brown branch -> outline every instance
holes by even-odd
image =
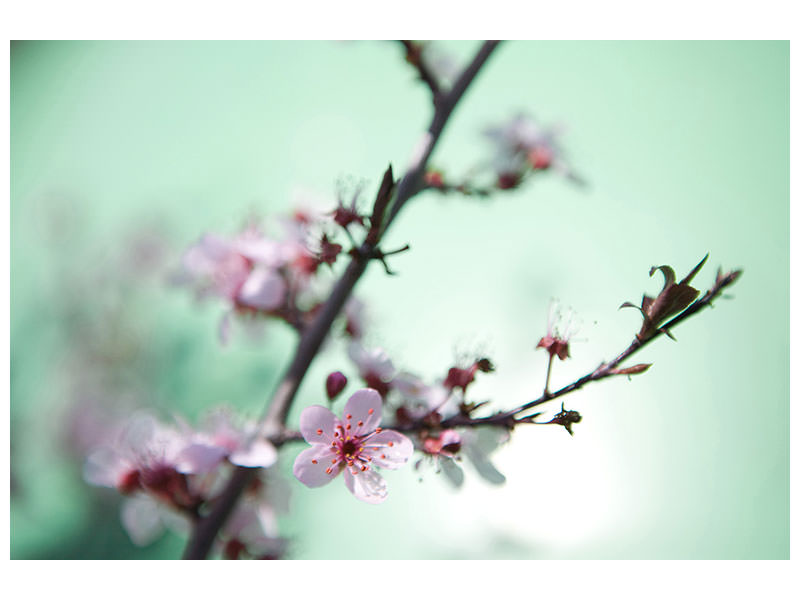
[[[286,417],[302,380],[328,333],[333,322],[365,270],[383,235],[407,201],[419,191],[428,160],[450,116],[466,90],[499,42],[488,41],[483,44],[473,60],[461,75],[448,93],[436,104],[432,122],[405,175],[397,186],[389,214],[379,231],[353,255],[349,264],[320,311],[302,334],[290,366],[279,384],[265,415],[263,434],[274,443],[282,443]],[[232,511],[255,469],[238,468],[207,515],[196,522],[183,555],[183,559],[202,559],[207,556],[219,531]],[[382,201],[380,191],[377,203]]]
[[[575,391],[589,383],[620,374],[615,372],[619,365],[654,340],[711,305],[712,301],[719,297],[723,290],[734,283],[740,275],[742,271],[733,271],[725,274],[718,273],[715,284],[701,297],[662,327],[660,331],[644,341],[635,338],[628,347],[609,363],[603,363],[594,370],[554,392],[545,392],[536,399],[509,410],[503,411],[484,417],[473,417],[461,414],[442,420],[438,427],[442,428],[492,426],[501,426],[509,428],[521,423],[545,424],[532,421],[529,416],[520,416],[524,412]],[[409,423],[398,423],[386,427],[405,432],[415,432],[430,428],[430,422],[422,418]],[[292,441],[296,439],[293,434],[287,434],[286,441]]]
[[[415,67],[421,80],[426,84],[432,93],[434,105],[439,103],[441,96],[441,89],[437,78],[424,61],[422,55],[423,45],[409,40],[399,40],[406,51],[406,61]]]

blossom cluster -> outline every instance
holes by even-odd
[[[258,434],[257,426],[249,421],[238,425],[228,411],[217,410],[207,415],[200,427],[194,428],[182,420],[167,425],[148,412],[137,414],[111,432],[90,451],[84,467],[84,477],[90,484],[113,488],[127,497],[121,508],[121,522],[135,544],[146,545],[157,539],[166,527],[185,534],[193,520],[202,514],[208,504],[214,501],[235,466],[260,468],[235,512],[225,525],[219,540],[220,549],[226,557],[235,558],[246,556],[264,558],[280,556],[284,543],[278,535],[276,513],[287,510],[288,496],[285,484],[275,472],[276,449]]]
[[[410,372],[398,370],[385,350],[377,347],[367,348],[359,341],[351,341],[348,347],[348,355],[364,384],[375,391],[382,400],[385,409],[393,414],[395,422],[386,426],[406,430],[420,456],[414,467],[419,470],[425,463],[433,465],[437,473],[443,473],[456,488],[463,483],[462,461],[465,457],[483,478],[494,484],[504,483],[505,478],[492,464],[489,455],[510,438],[506,428],[487,426],[478,428],[442,426],[443,422],[457,415],[470,415],[481,405],[467,401],[466,393],[477,374],[491,372],[494,367],[488,359],[480,358],[463,365],[450,367],[444,376],[430,383]]]

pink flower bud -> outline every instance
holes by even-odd
[[[327,377],[326,384],[326,390],[329,400],[333,401],[343,390],[347,384],[347,379],[345,375],[338,371],[332,373]]]

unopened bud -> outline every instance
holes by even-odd
[[[332,401],[343,391],[347,384],[347,378],[343,373],[336,371],[328,375],[326,382],[326,390],[329,400]]]

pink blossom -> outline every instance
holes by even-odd
[[[209,415],[200,431],[193,432],[187,431],[187,444],[178,454],[178,469],[186,473],[202,473],[211,471],[224,459],[237,466],[267,468],[277,461],[277,452],[273,445],[258,434],[258,425],[253,422],[247,422],[239,426],[234,425],[230,412],[223,410],[217,410]]]
[[[238,506],[222,528],[218,539],[223,555],[227,558],[241,558],[244,554],[254,558],[275,558],[280,556],[285,548],[285,541],[278,534],[277,514],[289,512],[289,492],[287,482],[277,474],[275,468],[259,470],[257,477],[253,479],[246,489]]]
[[[354,341],[348,346],[348,355],[357,367],[360,375],[367,386],[377,391],[383,396],[387,394],[391,386],[391,382],[397,372],[391,360],[382,348],[367,349],[359,343]]]
[[[178,469],[179,455],[187,443],[186,437],[173,428],[164,426],[149,414],[138,414],[119,433],[115,438],[93,449],[89,455],[84,466],[84,478],[91,484],[109,487],[115,487],[123,493],[132,493],[144,487],[153,487],[155,492],[166,492],[170,490],[183,493],[185,484],[180,483],[181,475]]]
[[[461,397],[460,393],[454,393],[453,389],[445,386],[442,382],[431,385],[424,383],[422,379],[410,373],[400,372],[392,381],[392,388],[397,390],[401,395],[408,402],[401,407],[403,416],[412,419],[420,419],[434,412],[441,417],[447,418],[458,413]]]
[[[351,297],[345,305],[344,312],[346,321],[345,328],[345,332],[354,340],[360,340],[363,336],[366,322],[365,313],[365,306],[363,302],[355,297]]]
[[[343,471],[346,486],[358,499],[375,504],[383,502],[387,496],[386,483],[374,467],[396,469],[405,464],[413,452],[413,444],[407,437],[395,431],[379,428],[382,414],[382,398],[374,389],[363,389],[355,392],[348,400],[341,420],[325,407],[317,405],[306,408],[300,416],[300,430],[304,438],[312,447],[301,452],[295,461],[293,471],[298,480],[309,487],[318,487],[327,484]]]
[[[456,488],[463,484],[463,472],[456,462],[462,443],[461,437],[455,430],[447,429],[436,435],[431,434],[421,437],[420,450],[437,466],[437,472],[441,471]],[[421,458],[415,465],[418,469],[422,462]]]
[[[466,457],[481,477],[490,483],[497,485],[505,483],[505,476],[497,470],[489,458],[489,454],[510,438],[506,429],[495,427],[482,427],[477,430],[465,429],[460,432],[449,429],[441,431],[437,434],[428,434],[420,437],[418,447],[436,467],[438,472],[443,473],[449,482],[457,488],[463,484],[464,476],[461,465],[462,458]],[[418,470],[422,464],[423,458],[414,465]]]
[[[287,292],[286,282],[278,269],[289,257],[285,247],[277,242],[264,238],[254,228],[249,228],[232,240],[208,233],[184,253],[181,273],[176,277],[177,282],[194,286],[201,297],[212,295],[226,300],[232,310],[257,312],[261,311],[268,312],[278,309],[284,304]],[[230,310],[223,318],[220,324],[220,339],[225,343],[229,337],[230,327]]]
[[[541,338],[536,347],[540,347],[545,349],[550,354],[551,358],[557,356],[562,361],[569,357],[569,342],[576,332],[578,328],[575,322],[575,317],[574,312],[570,309],[567,310],[567,316],[564,315],[559,304],[555,302],[551,302],[548,318],[546,335]]]
[[[547,128],[540,125],[533,119],[523,114],[518,114],[506,123],[486,130],[484,134],[494,142],[496,151],[493,160],[494,169],[497,175],[499,188],[506,189],[516,187],[527,172],[552,169],[565,176],[577,179],[564,160],[556,139],[561,132],[554,128]]]

